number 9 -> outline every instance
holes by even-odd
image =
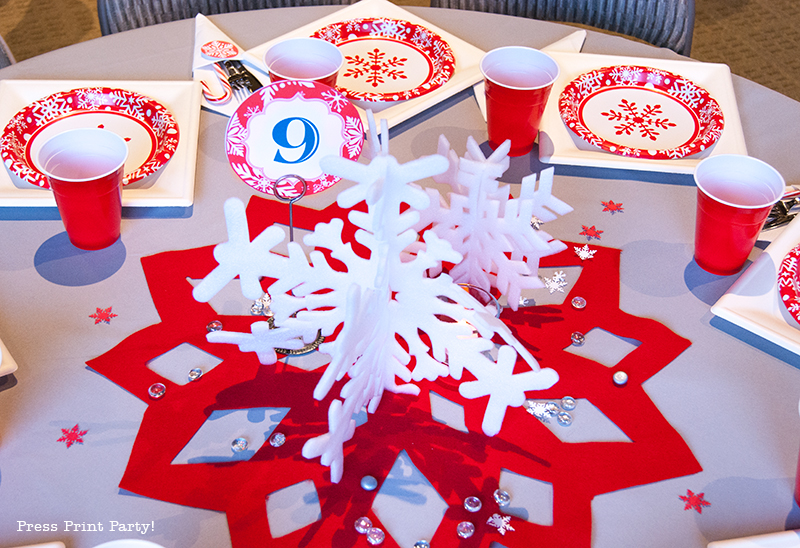
[[[296,164],[304,162],[312,156],[317,150],[319,143],[319,132],[316,126],[307,119],[299,117],[292,117],[281,120],[274,126],[272,134],[273,139],[278,146],[287,149],[298,149],[305,146],[299,159],[295,160],[288,160],[283,157],[280,150],[277,151],[274,160],[278,162],[289,164]],[[302,142],[294,145],[289,142],[289,125],[295,121],[302,123],[304,128]]]

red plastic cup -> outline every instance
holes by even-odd
[[[268,49],[265,55],[265,63],[268,69],[271,82],[283,80],[306,80],[315,81],[333,87],[344,61],[343,55],[337,46],[327,41],[316,38],[301,38],[289,39],[279,42]]]
[[[69,130],[55,135],[44,144],[38,153],[38,166],[47,177],[70,242],[76,247],[86,250],[94,250],[108,247],[119,239],[121,222],[121,192],[125,161],[128,155],[128,148],[123,138],[110,131],[103,129],[86,128]]]
[[[494,150],[506,140],[511,140],[510,156],[520,156],[530,152],[537,137],[541,118],[552,87],[559,74],[559,67],[555,60],[545,53],[531,48],[518,46],[510,46],[492,50],[485,54],[480,63],[480,68],[485,80],[485,88],[489,144]]]
[[[785,180],[774,168],[762,161],[748,156],[731,154],[712,156],[700,162],[695,169],[694,178],[698,189],[695,240],[695,260],[700,267],[711,273],[719,275],[729,275],[737,273],[745,263],[754,246],[772,207],[782,196],[785,190]]]

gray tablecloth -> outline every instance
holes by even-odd
[[[246,199],[254,192],[231,172],[223,146],[227,118],[210,112],[201,113],[195,204],[182,218],[147,218],[141,214],[123,219],[123,244],[104,256],[68,253],[60,220],[0,220],[0,336],[20,366],[13,376],[0,381],[0,547],[61,540],[71,548],[88,548],[126,535],[115,532],[63,532],[63,523],[155,523],[155,532],[140,537],[171,548],[231,546],[224,514],[183,507],[119,492],[118,488],[145,405],[83,364],[134,332],[158,321],[138,259],[158,252],[213,244],[226,239],[221,203],[230,195]],[[593,547],[704,547],[709,541],[800,527],[800,513],[792,498],[800,442],[798,408],[800,358],[714,318],[708,308],[734,281],[706,274],[692,262],[695,196],[691,177],[556,166],[555,193],[576,209],[547,227],[554,236],[576,241],[581,224],[607,227],[600,244],[623,249],[620,308],[635,315],[654,318],[694,344],[646,385],[646,390],[666,418],[685,439],[704,469],[702,473],[599,496],[593,502]],[[180,21],[93,40],[27,60],[0,71],[1,79],[190,80],[194,21]],[[790,184],[800,182],[800,169],[794,148],[800,126],[800,104],[737,76],[733,79],[749,153],[775,166]],[[469,90],[392,130],[391,152],[402,162],[435,152],[440,133],[463,155],[467,135],[485,143],[486,127]],[[542,47],[574,31],[571,27],[518,18],[450,10],[409,8],[413,13],[485,50],[511,43]],[[213,22],[248,49],[333,11],[331,6],[250,12],[212,17]],[[583,52],[678,58],[673,52],[590,31]],[[67,449],[54,439],[77,423],[91,433],[91,443]],[[511,182],[542,167],[535,158],[515,158],[505,179]],[[701,513],[683,510],[679,497],[689,489],[713,503]],[[606,199],[624,203],[625,212],[610,220],[597,204]],[[61,525],[58,532],[20,530],[18,522]],[[114,321],[95,325],[89,315],[112,305]],[[323,205],[335,196],[325,193],[305,204]],[[72,282],[100,269],[96,283]]]

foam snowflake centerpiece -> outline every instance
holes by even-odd
[[[532,174],[522,179],[519,199],[510,199],[508,186],[499,184],[498,179],[509,167],[510,140],[504,143],[487,158],[472,137],[468,138],[466,156],[459,158],[442,135],[439,141],[439,154],[448,157],[449,169],[433,179],[438,182],[449,184],[451,188],[449,208],[442,200],[437,190],[429,189],[430,205],[422,214],[417,229],[431,225],[434,232],[440,237],[449,241],[455,250],[462,254],[463,260],[448,272],[455,281],[476,285],[487,291],[496,288],[507,297],[508,304],[513,310],[517,310],[522,289],[542,288],[543,284],[537,275],[539,259],[562,251],[566,246],[543,231],[534,228],[533,221],[546,222],[572,211],[570,206],[552,195],[553,169],[543,170],[536,189],[536,175]]]
[[[322,464],[331,467],[331,481],[339,482],[343,473],[343,445],[354,435],[354,415],[364,408],[375,413],[384,391],[417,395],[420,389],[413,381],[449,376],[459,381],[465,368],[475,379],[460,383],[459,392],[468,400],[489,396],[481,428],[489,436],[499,433],[507,407],[521,407],[528,391],[550,388],[559,378],[553,369],[543,369],[504,324],[445,274],[430,278],[428,272],[442,262],[459,263],[463,256],[432,231],[423,234],[424,248],[411,257],[406,251],[420,236],[413,227],[420,221],[419,211],[429,207],[429,195],[413,182],[445,172],[450,167],[447,158],[436,154],[401,165],[388,153],[388,127],[383,123],[383,144],[379,144],[374,121],[370,116],[370,136],[374,155],[368,166],[332,155],[322,160],[324,171],[358,183],[338,195],[338,206],[349,209],[364,200],[368,212],[351,210],[347,219],[358,228],[354,239],[369,250],[368,258],[360,256],[342,237],[343,219],[318,224],[313,232],[303,238],[307,246],[317,248],[307,257],[298,243],[288,243],[288,257],[271,252],[285,238],[282,228],[273,225],[249,242],[244,205],[234,198],[224,204],[229,240],[215,247],[214,255],[219,264],[194,290],[195,299],[205,303],[238,275],[244,296],[255,300],[262,295],[261,277],[277,279],[269,288],[276,329],[269,329],[266,322],[252,323],[251,334],[218,331],[208,335],[209,341],[239,344],[241,351],[255,351],[263,364],[276,362],[275,348],[295,348],[314,339],[319,329],[326,337],[338,330],[336,338],[320,345],[320,351],[332,357],[315,389],[313,397],[322,401],[337,381],[350,377],[328,408],[328,432],[306,442],[302,454],[309,459],[320,457]],[[346,266],[344,270],[334,268],[320,249],[329,250],[331,257]],[[487,351],[495,347],[493,339],[502,341],[495,361]],[[514,373],[519,358],[523,372]],[[402,203],[411,206],[404,213]]]

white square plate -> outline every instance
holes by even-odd
[[[726,153],[747,154],[737,103],[733,88],[730,70],[727,65],[678,60],[628,57],[549,51],[550,55],[556,60],[560,68],[559,77],[554,84],[541,122],[539,138],[539,152],[540,160],[547,163],[675,173],[692,173],[698,162],[707,156]],[[658,160],[627,157],[604,151],[587,143],[568,129],[561,118],[558,107],[559,97],[567,84],[582,74],[596,69],[620,65],[634,65],[659,68],[685,77],[707,90],[719,104],[723,112],[725,125],[722,135],[716,144],[705,151],[685,158]]]
[[[318,30],[330,24],[351,19],[375,17],[405,20],[423,26],[437,34],[448,43],[456,59],[454,74],[444,85],[431,92],[413,99],[391,103],[379,103],[378,105],[391,105],[379,111],[376,117],[387,120],[389,128],[414,116],[482,80],[479,64],[484,52],[461,39],[433,25],[402,8],[386,0],[362,0],[326,17],[322,18],[254,48],[248,51],[263,62],[265,52],[275,43],[293,37],[310,36]],[[366,123],[365,112],[359,108],[365,127]]]
[[[715,314],[795,353],[800,354],[800,326],[788,312],[780,298],[777,288],[777,273],[786,254],[800,242],[800,217],[798,215],[739,278],[724,296],[720,298],[710,310]]]
[[[8,350],[1,339],[0,341],[0,377],[13,373],[17,370],[17,364],[11,356]]]
[[[195,174],[198,141],[201,88],[198,82],[190,81],[68,81],[33,80],[1,80],[0,85],[0,129],[4,127],[15,114],[31,103],[56,92],[99,85],[133,91],[157,100],[171,111],[179,126],[180,140],[175,153],[153,184],[146,188],[124,188],[122,202],[123,207],[188,207],[192,205],[194,196]],[[24,188],[17,187],[5,167],[0,170],[0,207],[56,207],[51,191],[28,185]]]

